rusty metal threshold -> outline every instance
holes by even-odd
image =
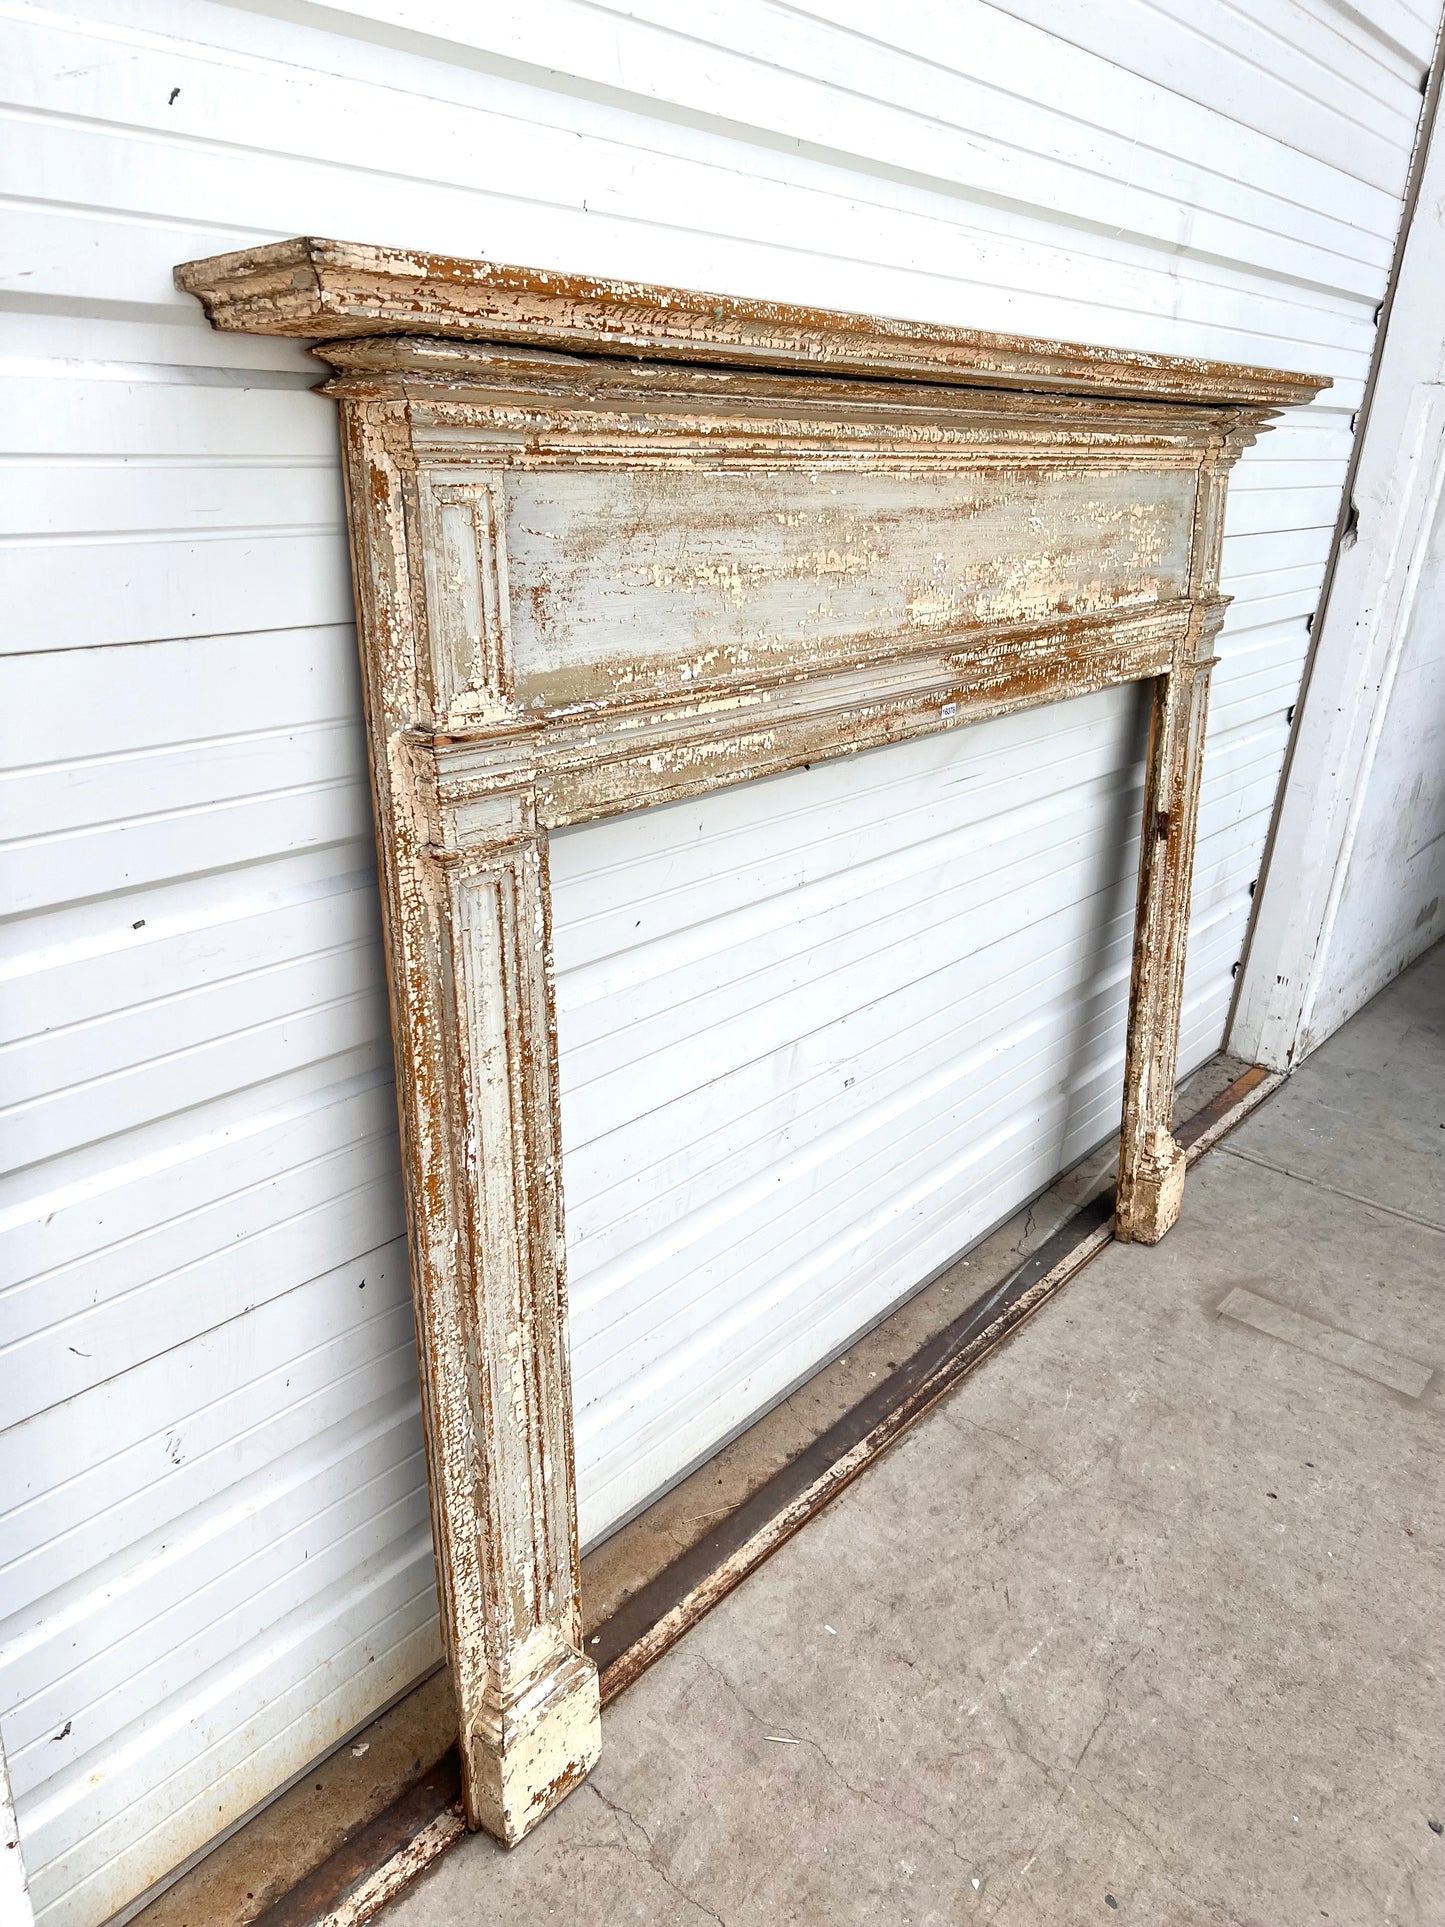
[[[589,1627],[588,1650],[598,1663],[605,1707],[1058,1291],[1113,1240],[1113,1187],[1092,1195],[1017,1266],[936,1331],[799,1451],[722,1514],[707,1533],[635,1586],[603,1587],[606,1612]],[[463,1835],[458,1754],[453,1743],[428,1770],[264,1911],[244,1914],[249,1927],[360,1927]],[[1250,1065],[1174,1129],[1192,1165],[1284,1080],[1281,1075]],[[169,1927],[171,1891],[156,1908],[156,1927]],[[147,1927],[153,1915],[148,1908],[135,1927]],[[418,1690],[436,1692],[443,1680]]]

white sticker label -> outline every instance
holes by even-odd
[[[958,712],[958,704],[956,700],[952,700],[943,704],[941,708],[941,717],[945,722],[955,720]]]

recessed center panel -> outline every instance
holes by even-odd
[[[1191,467],[1102,471],[1080,467],[868,474],[830,468],[760,473],[653,468],[512,471],[505,481],[511,649],[517,699],[525,709],[554,709],[612,698],[670,697],[744,676],[807,671],[920,645],[989,622],[1023,623],[1152,604],[1186,594],[1195,471]]]

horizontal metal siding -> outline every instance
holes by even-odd
[[[100,1918],[436,1661],[437,1632],[354,647],[349,627],[17,656],[6,667],[5,783],[12,820],[35,826],[0,852],[0,887],[24,920],[6,927],[0,1233],[12,1282],[0,1298],[8,1428],[0,1436],[0,1490],[6,1494],[0,1656],[6,1743],[22,1793],[31,1884],[43,1919],[62,1868],[61,1918]]]
[[[1141,808],[1137,752],[1144,718],[1135,690],[1114,691],[556,836],[553,842],[569,1266],[583,1539],[594,1537],[824,1358],[1102,1135],[1117,1112],[1120,1025],[1129,972],[1134,879],[1126,828]]]
[[[1118,1126],[1148,708],[1139,690],[1115,690],[553,837],[552,858],[577,1458],[583,1543],[601,1537]],[[1277,770],[1272,745],[1227,723],[1201,818],[1180,1068],[1187,1072],[1219,1048],[1226,990],[1258,851],[1240,845],[1241,802],[1268,809]]]
[[[334,424],[298,345],[212,335],[169,283],[174,261],[259,239],[315,232],[1334,373],[1336,391],[1246,459],[1234,486],[1226,559],[1237,603],[1217,671],[1185,1028],[1190,1060],[1217,1046],[1392,241],[1433,17],[1382,1],[1371,27],[1326,0],[1243,15],[1217,1],[1050,8],[1051,35],[981,4],[929,5],[857,6],[517,4],[478,11],[451,0],[253,13],[194,0],[89,0],[82,11],[0,6],[0,136],[9,291],[0,295],[0,556],[6,719],[5,1123],[16,1162],[1,1194],[0,1365],[12,1427],[0,1437],[0,1708],[37,1907],[45,1927],[87,1927],[197,1847],[433,1661],[437,1649]],[[567,1159],[587,1527],[598,1531],[959,1240],[1050,1175],[1030,1133],[1041,1120],[1055,1159],[1107,1126],[1115,1087],[1127,856],[1113,832],[1134,805],[1127,698],[1108,697],[1087,729],[1062,710],[855,761],[556,841]],[[894,1064],[867,1006],[942,1024],[867,916],[866,873],[948,973],[928,843],[988,834],[1033,869],[1017,904],[978,868],[962,897],[1045,1000],[1036,1034],[993,981],[982,939],[954,965],[955,1090]],[[712,1306],[654,1292],[737,1185],[760,1186],[779,1145],[804,1242],[836,1241],[840,1267],[799,1314],[802,1256],[733,1218],[738,1270],[714,1269]],[[695,1165],[630,1232],[620,1203],[659,1159],[650,1089]],[[1052,868],[1009,785],[1011,760],[1077,809]],[[680,1369],[729,1290],[742,1335],[724,1391]],[[787,1046],[760,1028],[809,1011],[796,983],[828,952],[830,1017]],[[594,862],[639,906],[636,942],[588,903]],[[815,1031],[837,1057],[868,1024],[865,1097],[807,1053]],[[760,927],[760,903],[833,889],[806,933]],[[926,799],[929,773],[996,769],[993,804],[971,783]],[[796,880],[765,868],[762,807],[776,811]],[[830,1217],[832,1159],[876,1192]],[[915,797],[881,846],[864,799]],[[964,1195],[939,1202],[928,1169],[945,1142]],[[748,1307],[772,1292],[778,1315],[747,1352]]]

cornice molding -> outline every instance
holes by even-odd
[[[402,249],[300,237],[184,264],[175,270],[176,286],[200,299],[217,329],[294,337],[426,335],[558,349],[579,353],[989,388],[1260,408],[1299,405],[1330,384],[1326,377],[1200,359],[1080,345],[621,280],[608,280]]]

